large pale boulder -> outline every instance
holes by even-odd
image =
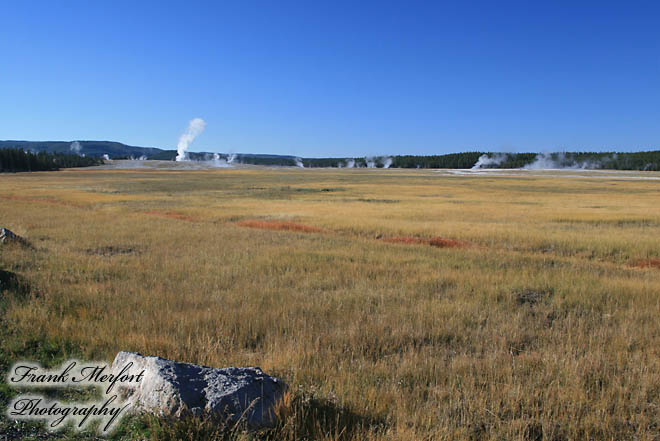
[[[138,382],[121,382],[121,390],[131,403],[131,411],[152,413],[162,416],[179,417],[190,415],[211,414],[229,422],[245,421],[250,428],[271,427],[275,422],[273,408],[283,397],[287,387],[281,380],[267,375],[256,367],[239,368],[235,367],[220,369],[172,361],[157,357],[128,352],[118,352],[112,366],[112,371],[116,374],[124,370],[124,374],[138,374],[144,370],[143,378]]]

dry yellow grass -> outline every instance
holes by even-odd
[[[6,320],[27,341],[46,338],[75,345],[90,359],[111,359],[121,349],[213,366],[256,365],[292,384],[298,411],[288,414],[274,438],[298,439],[304,435],[329,439],[660,439],[660,271],[655,267],[637,268],[633,262],[660,258],[660,192],[656,181],[535,177],[483,177],[443,176],[430,171],[227,169],[212,171],[120,170],[71,170],[54,173],[0,175],[2,213],[0,223],[33,241],[36,250],[3,248],[0,265],[29,279],[35,296],[10,301]],[[472,246],[447,248],[389,243],[378,239],[391,237],[444,238]],[[245,228],[240,221],[309,226],[320,232]],[[337,420],[303,428],[320,415],[318,403],[344,410]]]

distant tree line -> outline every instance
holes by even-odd
[[[304,167],[336,167],[342,166],[346,161],[344,158],[304,158],[303,163]]]
[[[593,153],[587,152],[573,153],[567,154],[573,156],[576,162],[581,163],[593,163],[600,164],[602,169],[635,170],[660,171],[660,151],[649,151],[647,152],[605,153]]]
[[[290,158],[284,157],[268,157],[246,156],[238,155],[236,161],[243,164],[262,165],[287,166],[295,166],[296,164],[295,160]]]
[[[269,166],[295,166],[296,164],[295,159],[287,156],[269,155],[234,154],[234,160],[236,163],[245,164]],[[193,152],[189,152],[188,157],[190,160],[207,161],[211,159],[212,155],[208,153]],[[220,159],[228,160],[230,155],[228,154],[220,154]]]
[[[10,148],[6,149],[0,149],[0,172],[48,171],[58,170],[61,168],[84,167],[103,164],[103,160],[99,158],[81,156],[72,154],[52,153],[41,152],[35,153],[19,149]]]
[[[610,152],[562,152],[546,154],[528,153],[499,153],[469,152],[439,155],[403,155],[368,158],[363,157],[351,158],[303,158],[302,162],[305,167],[367,167],[368,163],[374,167],[441,169],[470,169],[482,158],[480,166],[484,168],[521,168],[538,165],[538,161],[542,160],[553,168],[571,168],[660,171],[660,151],[618,153]],[[68,153],[26,151],[22,148],[3,148],[0,143],[0,172],[37,171],[56,170],[61,168],[93,166],[104,163],[100,157],[102,150],[95,151],[85,157]],[[297,166],[297,159],[291,156],[239,154],[233,156],[236,163],[277,166]],[[158,149],[143,149],[152,155],[147,159],[174,160],[177,151],[158,151]],[[193,160],[208,160],[211,154],[190,152],[189,157]],[[133,159],[134,155],[121,154],[112,156],[115,159]],[[229,154],[220,154],[221,158],[228,159]],[[99,149],[105,145],[99,142]]]
[[[479,152],[467,152],[442,155],[434,155],[424,156],[410,155],[394,156],[391,167],[400,168],[432,168],[461,169],[470,168],[474,166],[478,159],[483,153]]]
[[[660,171],[660,151],[644,152],[605,153],[597,152],[563,152],[547,154],[527,153],[499,153],[469,152],[441,155],[405,155],[391,156],[391,168],[469,169],[475,166],[481,157],[485,155],[489,160],[482,165],[483,168],[522,168],[533,165],[540,157],[554,168],[572,168],[630,170],[637,170]],[[366,167],[367,158],[303,158],[304,167],[345,167],[350,164],[356,167]],[[382,157],[375,161],[375,167],[379,168],[384,166],[385,162]]]
[[[527,166],[532,166],[540,157],[550,168],[573,168],[596,169],[660,171],[660,151],[649,151],[647,152],[559,152],[547,154],[525,153],[487,153],[486,155],[490,160],[481,167],[486,168],[523,168]]]
[[[376,168],[381,168],[385,166],[386,158],[392,159],[389,168],[446,168],[450,169],[469,168],[473,167],[483,152],[467,152],[453,154],[420,156],[421,155],[407,155],[387,156],[371,158]],[[304,158],[303,163],[305,167],[346,167],[350,164],[359,168],[367,167],[368,158],[362,157],[354,158]]]

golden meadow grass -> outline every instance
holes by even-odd
[[[290,383],[298,407],[286,415],[271,439],[589,439],[660,440],[660,269],[635,263],[660,258],[660,187],[657,181],[542,177],[447,176],[430,171],[380,170],[300,170],[255,168],[202,171],[134,170],[70,170],[54,173],[0,175],[1,224],[28,238],[37,249],[2,248],[0,265],[25,277],[32,287],[32,297],[11,299],[6,316],[9,326],[26,342],[42,339],[71,343],[88,359],[112,359],[120,349],[217,367],[256,365]],[[321,413],[307,403],[311,398],[346,411],[333,421],[316,421]],[[423,247],[434,237],[470,246]]]

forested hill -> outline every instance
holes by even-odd
[[[7,148],[14,148],[33,152],[64,153],[77,153],[89,156],[101,157],[106,154],[112,158],[120,159],[121,158],[139,157],[143,156],[152,159],[162,159],[166,160],[173,159],[176,155],[176,150],[163,150],[158,148],[148,147],[138,147],[110,141],[76,141],[72,142],[68,141],[0,141],[0,149]]]
[[[174,160],[177,155],[177,150],[168,150],[152,147],[139,147],[111,141],[0,141],[0,149],[13,148],[37,153],[42,152],[67,154],[71,153],[100,158],[107,154],[110,159],[136,159],[140,158],[151,160]],[[295,157],[286,155],[258,154],[241,153],[232,155],[241,163],[261,165],[295,165]],[[212,159],[214,153],[206,152],[188,152],[189,158],[193,160],[207,160]],[[222,158],[227,158],[228,154],[222,154]]]

